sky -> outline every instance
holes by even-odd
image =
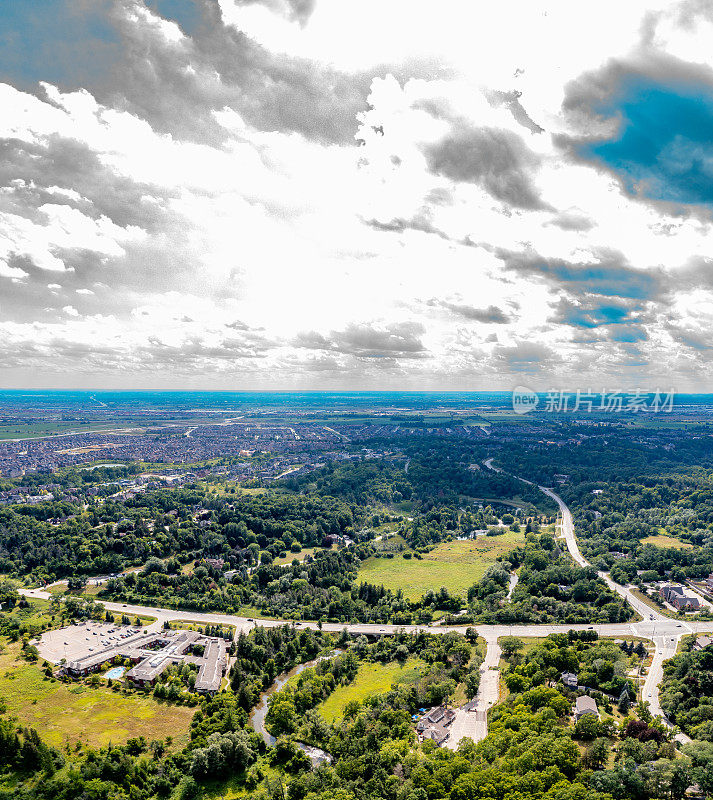
[[[424,0],[19,0],[0,4],[0,388],[185,389],[554,389],[711,391],[713,385],[713,6],[707,0],[587,2]]]

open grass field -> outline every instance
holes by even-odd
[[[403,590],[405,596],[411,600],[420,597],[427,591],[446,587],[449,592],[464,594],[468,588],[482,577],[489,566],[516,546],[524,542],[525,534],[506,531],[503,535],[494,537],[480,537],[475,540],[457,541],[442,543],[429,553],[423,555],[422,560],[406,559],[397,554],[393,559],[371,557],[363,563],[358,574],[358,580],[380,585],[393,591]]]
[[[49,601],[41,599],[33,599],[28,602],[28,606],[24,608],[16,606],[10,611],[6,611],[2,612],[4,619],[10,619],[16,622],[22,626],[26,632],[33,636],[39,634],[53,623],[49,614]]]
[[[394,553],[400,553],[411,550],[410,549],[404,538],[399,534],[386,532],[382,537],[382,538],[373,542],[373,547],[381,553],[393,552]]]
[[[97,747],[111,743],[120,744],[130,738],[143,735],[149,740],[172,736],[176,745],[181,746],[187,742],[189,723],[196,709],[167,704],[136,694],[125,696],[106,687],[92,688],[78,683],[65,684],[45,678],[39,666],[18,658],[19,645],[4,641],[0,661],[0,695],[6,703],[8,715],[16,716],[21,723],[34,727],[48,744],[59,747],[79,741]]]
[[[666,548],[687,549],[692,547],[691,543],[684,542],[664,533],[660,533],[642,539],[642,544],[651,544],[657,547]]]
[[[298,553],[288,552],[286,556],[281,558],[276,558],[273,563],[276,565],[287,565],[291,564],[293,560],[302,561],[308,556],[312,556],[316,551],[325,551],[331,549],[336,549],[333,547],[331,548],[304,548]]]
[[[388,691],[394,683],[413,680],[417,679],[427,664],[419,659],[410,658],[403,666],[394,661],[388,664],[374,663],[365,663],[360,666],[359,671],[354,681],[350,685],[338,687],[317,709],[325,720],[332,723],[342,718],[345,707],[351,701],[362,701],[368,696]]]
[[[130,429],[126,423],[119,424],[113,423],[88,423],[76,422],[60,423],[41,422],[35,423],[0,426],[0,440],[48,437],[75,432],[79,433],[109,431],[117,431],[121,429]],[[132,431],[137,430],[131,426]]]

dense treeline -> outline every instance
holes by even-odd
[[[632,648],[631,652],[610,640],[599,638],[595,631],[570,631],[566,634],[551,634],[527,652],[521,655],[522,643],[512,636],[503,640],[503,649],[508,658],[508,665],[504,675],[504,682],[511,692],[528,692],[535,687],[557,685],[570,704],[574,693],[568,692],[561,682],[561,675],[568,672],[578,675],[578,685],[594,691],[594,696],[601,701],[603,693],[622,705],[625,713],[637,695],[637,688],[626,675],[632,668],[639,665],[646,654],[646,650]],[[611,701],[604,697],[605,704],[611,713]]]
[[[713,742],[713,646],[708,645],[699,651],[689,649],[664,663],[664,680],[661,687],[660,701],[669,718],[674,722],[687,734],[693,738]],[[688,640],[688,647],[692,648],[693,638]]]
[[[468,595],[470,616],[480,622],[509,624],[516,622],[546,623],[623,622],[633,618],[633,611],[625,601],[609,589],[593,568],[577,566],[559,547],[551,535],[528,533],[525,545],[514,549],[500,562],[489,569],[482,580],[470,588]],[[519,580],[512,593],[510,601],[506,601],[510,574],[513,569],[518,569]]]
[[[527,502],[544,513],[554,513],[557,507],[535,487],[529,486],[507,474],[495,472],[482,467],[481,461],[490,454],[490,448],[465,442],[449,442],[430,437],[418,442],[408,442],[404,447],[404,457],[397,461],[382,459],[354,460],[327,464],[323,468],[306,475],[284,480],[283,485],[295,491],[312,492],[340,498],[361,504],[394,503],[411,500],[426,508],[437,505],[458,503],[460,498],[497,499],[516,499]],[[387,446],[387,441],[376,440],[375,444]]]
[[[42,503],[32,506],[13,506],[0,509],[0,572],[18,576],[29,574],[40,580],[80,574],[93,575],[115,572],[126,566],[145,563],[149,558],[178,558],[184,563],[196,558],[222,558],[233,566],[254,564],[264,551],[266,560],[294,549],[319,545],[329,536],[340,536],[353,529],[355,508],[332,498],[291,495],[241,495],[230,501],[210,497],[201,489],[183,488],[148,492],[125,502],[108,499],[85,510],[68,503]]]

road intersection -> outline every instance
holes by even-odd
[[[663,663],[675,655],[682,635],[692,633],[713,633],[713,622],[688,622],[667,617],[645,603],[628,588],[614,583],[605,572],[598,572],[600,577],[632,606],[642,619],[638,622],[593,624],[566,624],[472,625],[485,642],[487,647],[484,663],[481,668],[482,676],[473,711],[459,710],[447,746],[455,747],[462,736],[469,736],[477,741],[487,736],[487,711],[497,703],[499,694],[499,639],[504,636],[527,638],[545,637],[552,633],[565,633],[571,630],[592,630],[604,637],[633,636],[651,640],[656,648],[642,690],[641,699],[648,703],[652,713],[670,725],[659,703],[659,685],[663,678]],[[318,623],[309,621],[292,622],[284,619],[253,619],[235,615],[181,610],[99,601],[111,613],[156,617],[153,626],[160,627],[171,621],[188,621],[202,624],[235,626],[236,634],[247,633],[258,625],[270,627],[292,624],[305,628],[318,629]],[[444,634],[451,632],[464,633],[465,626],[448,626],[400,625],[364,623],[323,623],[321,629],[337,633],[344,630],[353,635],[386,636],[400,632]],[[550,488],[539,486],[540,490],[555,501],[559,506],[561,534],[574,561],[582,567],[591,566],[581,553],[576,540],[571,511],[560,497]],[[52,595],[44,589],[19,589],[27,597],[49,599]],[[489,459],[484,462],[486,468],[501,472]],[[682,742],[691,741],[680,732],[676,738]],[[537,485],[520,477],[527,484]]]

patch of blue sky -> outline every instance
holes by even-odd
[[[713,92],[707,86],[681,83],[666,85],[639,78],[626,81],[611,100],[596,109],[601,114],[620,117],[621,122],[616,137],[584,147],[580,155],[600,161],[620,175],[628,191],[651,199],[689,204],[713,204]]]
[[[608,297],[623,297],[631,299],[648,299],[657,292],[657,281],[654,275],[625,266],[615,266],[592,264],[573,264],[555,261],[542,266],[542,272],[550,275],[565,284],[578,285],[593,293]]]
[[[196,0],[146,0],[146,6],[165,19],[171,20],[177,23],[185,34],[192,35],[198,27],[201,21],[202,17],[200,9]]]
[[[40,80],[54,84],[65,90],[91,87],[110,78],[121,57],[122,43],[111,19],[112,0],[0,0],[0,80],[25,90],[34,87]],[[184,32],[190,36],[196,29],[202,18],[200,7],[194,0],[146,0],[147,7],[164,18],[176,21]]]
[[[601,306],[591,309],[573,308],[568,312],[564,320],[568,324],[580,327],[589,328],[596,328],[603,325],[617,324],[627,321],[630,312],[625,308],[617,306]]]
[[[11,0],[0,4],[0,79],[23,89],[33,86],[39,81],[53,83],[65,89],[72,89],[87,85],[106,74],[117,60],[120,45],[117,33],[112,25],[108,14],[109,0]]]

